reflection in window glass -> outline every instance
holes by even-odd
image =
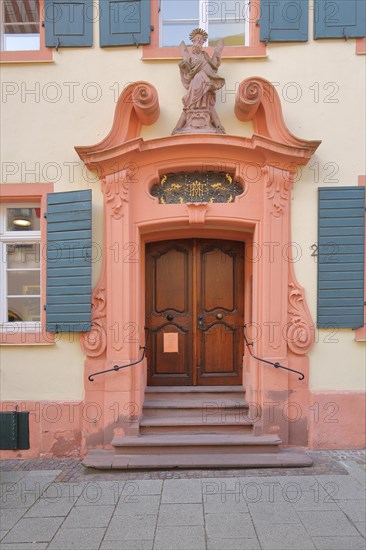
[[[6,280],[7,288],[7,302],[8,322],[18,322],[40,321],[40,315],[40,245],[35,243],[12,243],[6,245],[7,270],[7,276]]]
[[[242,46],[246,44],[245,37],[245,28],[250,16],[249,10],[250,8],[248,0],[222,0],[218,2],[210,2],[206,0],[186,0],[182,1],[172,0],[162,0],[161,9],[161,46],[178,46],[183,39],[188,44],[190,32],[197,27],[203,28],[209,34],[209,46],[215,46],[221,38],[224,42],[224,46]]]
[[[164,27],[163,40],[163,47],[173,47],[178,45],[184,40],[187,44],[187,38],[192,30],[194,28],[198,26],[198,21],[190,23],[166,23]]]
[[[15,51],[36,50],[40,50],[40,15],[39,0],[1,0],[0,7],[2,11],[0,19],[1,25],[1,49],[4,51]]]
[[[190,20],[199,19],[199,0],[163,0],[162,4],[163,14],[163,20],[183,20],[181,19]]]
[[[8,317],[7,322],[40,322],[40,298],[30,298],[8,297]]]
[[[243,31],[243,23],[218,23],[210,23],[209,46],[215,46],[221,38],[223,40],[225,46],[241,46],[245,45],[245,39]]]

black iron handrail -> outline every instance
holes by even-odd
[[[110,369],[105,370],[96,372],[88,376],[88,380],[92,382],[94,381],[94,377],[103,374],[110,372],[116,372],[122,369],[130,367],[139,363],[142,362],[146,355],[148,337],[148,333],[147,331],[147,335],[145,338],[145,345],[143,346],[138,346],[140,347],[138,348],[143,350],[141,357],[139,359],[125,365],[115,365]]]
[[[278,362],[272,362],[265,359],[261,358],[258,357],[253,354],[249,346],[253,346],[253,342],[249,342],[246,336],[245,329],[246,329],[246,325],[243,326],[243,331],[244,339],[250,355],[255,359],[264,363],[269,364],[277,368],[283,369],[300,375],[299,380],[304,380],[305,376],[302,372],[286,367],[282,365]]]

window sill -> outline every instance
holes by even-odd
[[[48,346],[56,344],[56,335],[52,333],[45,333],[40,331],[36,332],[30,332],[22,331],[20,328],[17,333],[13,333],[2,331],[0,331],[0,346],[12,346],[35,345]]]
[[[0,64],[7,63],[48,63],[53,62],[53,55],[52,48],[43,48],[36,51],[4,51],[0,52]]]
[[[366,342],[366,325],[362,326],[364,327],[361,327],[355,331],[355,336],[354,340],[357,342]]]
[[[266,58],[267,56],[265,43],[258,43],[257,45],[253,46],[224,47],[221,55],[222,59],[227,59],[256,58]],[[180,50],[178,47],[159,47],[152,45],[148,46],[143,46],[142,60],[146,61],[153,60],[179,60],[182,58]],[[210,47],[204,49],[212,56],[214,49]]]
[[[3,325],[0,329],[0,345],[10,346],[33,345],[55,345],[57,334],[51,333],[41,330],[41,326],[37,327],[34,326],[30,328],[23,324],[12,323],[8,325]]]
[[[356,39],[356,54],[361,55],[365,55],[366,53],[366,37],[362,38],[360,38]]]

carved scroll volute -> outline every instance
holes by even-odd
[[[83,333],[80,342],[81,347],[86,356],[95,358],[103,354],[106,349],[107,342],[106,335],[106,291],[104,286],[98,287],[93,290],[92,301],[92,322],[91,331],[87,333]]]
[[[106,175],[102,181],[102,189],[107,206],[111,209],[112,217],[116,219],[122,218],[123,204],[128,201],[129,186],[130,182],[132,168],[121,170],[121,171]]]
[[[291,265],[290,270],[290,278],[288,290],[288,314],[287,337],[288,348],[294,353],[298,355],[303,355],[309,352],[314,343],[315,337],[315,332],[310,313],[305,300],[304,289],[296,282],[293,270]]]
[[[281,217],[288,208],[288,204],[290,195],[290,190],[292,186],[292,175],[289,171],[270,165],[265,165],[262,170],[265,176],[266,194],[266,198],[271,202],[270,211],[274,217]]]
[[[137,115],[141,124],[149,125],[158,119],[160,111],[157,92],[154,87],[145,83],[138,83],[132,92],[132,101]]]
[[[252,120],[256,113],[263,97],[263,83],[255,79],[247,79],[240,83],[235,102],[235,114],[239,120],[246,121]]]

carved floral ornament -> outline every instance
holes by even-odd
[[[281,217],[288,206],[292,179],[290,172],[267,164],[262,170],[265,177],[266,187],[266,196],[272,203],[271,212],[274,217]]]
[[[311,317],[307,307],[304,294],[304,289],[294,282],[290,282],[288,289],[288,314],[287,337],[288,348],[294,353],[298,355],[306,354],[311,348],[313,346],[315,337]],[[290,274],[290,278],[294,279],[294,274],[291,269]]]
[[[93,357],[97,357],[103,354],[106,349],[107,344],[106,331],[106,288],[97,286],[93,291],[92,300],[92,322],[91,331],[87,333],[83,333],[80,341],[81,347],[86,356]]]
[[[127,169],[105,176],[102,180],[102,191],[105,197],[106,202],[110,207],[112,211],[112,216],[116,219],[120,219],[122,216],[123,203],[128,202],[128,197],[130,178],[130,173]]]

